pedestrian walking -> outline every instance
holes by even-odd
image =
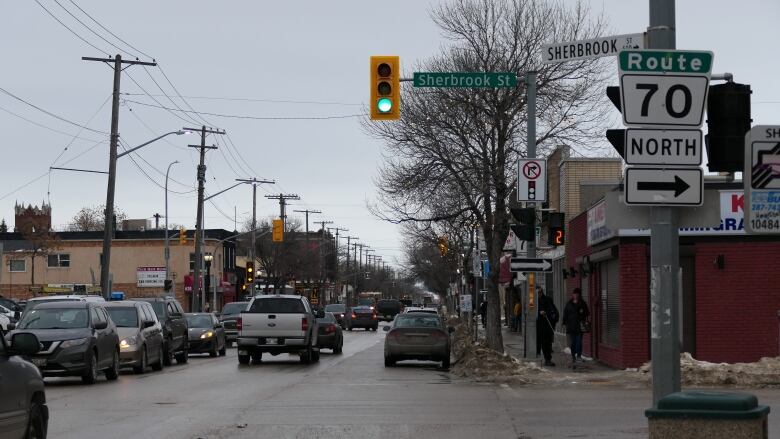
[[[483,300],[480,305],[480,310],[479,310],[482,322],[483,327],[487,328],[486,327],[486,322],[487,306],[487,302]]]
[[[552,359],[552,346],[555,334],[554,329],[559,319],[559,312],[552,299],[544,294],[543,288],[538,288],[539,305],[536,325],[537,333],[537,356],[541,353],[544,357],[544,366],[556,366]]]
[[[588,307],[582,297],[582,293],[580,288],[576,288],[571,292],[571,297],[564,308],[563,319],[562,323],[565,327],[570,340],[570,347],[572,359],[572,368],[577,361],[582,361],[582,357],[583,333],[590,332],[590,315]]]
[[[516,298],[516,302],[513,309],[512,316],[512,324],[513,322],[512,330],[516,332],[520,332],[521,324],[521,319],[522,307],[519,298]]]

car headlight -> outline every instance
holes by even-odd
[[[204,333],[200,336],[201,339],[205,339],[213,337],[214,334],[213,331],[208,331]]]
[[[129,348],[127,347],[133,346],[137,344],[137,340],[136,337],[129,337],[122,340],[121,340],[120,344],[120,348]]]
[[[60,346],[62,348],[66,348],[78,346],[82,345],[87,342],[88,338],[79,338],[81,339],[77,339],[67,340],[63,341]]]

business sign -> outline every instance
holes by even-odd
[[[592,39],[558,43],[543,44],[541,49],[542,53],[542,62],[547,64],[552,63],[558,63],[586,59],[592,59],[610,56],[615,56],[622,50],[626,50],[630,49],[635,50],[644,48],[644,33],[637,33],[635,34],[630,34],[602,37]]]
[[[160,288],[164,287],[164,282],[166,278],[166,272],[165,267],[137,267],[137,287],[142,288]]]
[[[663,168],[633,167],[626,169],[624,182],[625,186],[625,202],[629,205],[660,205],[697,206],[703,203],[703,172],[701,168]]]
[[[547,162],[543,159],[518,159],[517,197],[517,201],[522,202],[542,202],[546,201],[547,170]]]
[[[624,158],[627,165],[660,165],[681,166],[686,165],[699,166],[702,162],[702,132],[698,129],[642,129],[630,128],[625,131],[625,145]]]
[[[623,123],[628,126],[682,126],[692,128],[700,127],[703,121],[703,116],[709,85],[713,56],[713,52],[699,51],[649,50],[627,50],[619,53],[619,70]]]
[[[606,200],[602,200],[587,211],[587,245],[591,246],[609,239],[615,236],[615,232],[607,227],[607,205]]]
[[[492,88],[517,87],[517,74],[508,72],[413,72],[413,87],[459,88]]]
[[[743,179],[747,204],[746,215],[746,231],[751,234],[780,234],[780,126],[759,125],[752,128],[745,136],[745,154]]]

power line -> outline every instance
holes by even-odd
[[[137,152],[133,152],[133,154],[162,176],[164,177],[166,174],[159,169],[153,165]],[[169,176],[169,180],[180,185],[184,187],[190,188],[192,186],[180,182],[174,179]],[[120,143],[125,151],[129,149],[129,145],[122,139],[120,139]],[[194,191],[184,192],[185,193],[195,192]]]
[[[271,103],[297,104],[312,105],[323,105],[346,106],[362,106],[365,104],[359,103],[335,102],[329,101],[303,101],[297,100],[275,99],[247,98],[225,97],[201,96],[180,96],[180,98],[225,101],[250,102]],[[138,93],[122,93],[123,95],[132,96],[141,96],[144,94]],[[154,95],[159,97],[161,95]]]
[[[163,108],[168,110],[168,112],[187,124],[192,123],[192,119],[186,119],[176,113],[175,111],[163,106],[158,100],[150,95],[128,72],[124,72],[133,83],[147,95],[151,97],[159,106],[159,108]],[[143,104],[138,102],[128,101],[135,103],[148,106],[155,106],[150,104]],[[128,102],[126,99],[123,101]]]
[[[68,0],[85,15],[89,18],[104,30],[112,36],[135,51],[139,53],[151,59],[155,58],[151,56],[138,49],[118,36],[112,32],[93,17],[72,0]]]
[[[130,53],[117,46],[96,32],[91,28],[84,23],[69,10],[62,5],[58,0],[53,0],[58,5],[69,15],[89,31],[96,36],[113,47],[122,52],[137,59],[137,56]]]
[[[50,11],[46,7],[41,4],[39,0],[35,0],[35,2],[49,14],[53,18],[61,25],[78,38],[86,44],[90,46],[99,52],[103,53],[104,55],[108,56],[108,53],[88,41],[65,24]]]
[[[345,115],[321,116],[299,117],[277,117],[273,116],[269,117],[241,115],[234,115],[205,112],[201,112],[181,110],[164,106],[152,98],[154,100],[159,104],[157,105],[126,99],[125,101],[145,106],[158,108],[173,112],[178,111],[186,113],[192,113],[217,117],[240,119],[261,120],[320,120],[343,119],[359,117],[365,117],[366,113]]]
[[[185,111],[167,94],[165,92],[155,78],[153,77],[148,68],[144,67],[144,70],[152,81],[168,100],[180,111]],[[190,121],[196,124],[200,123],[198,120],[188,115]]]
[[[64,122],[89,131],[99,134],[108,135],[108,133],[103,131],[96,130],[74,122],[46,110],[23,99],[8,91],[1,87],[0,86],[0,91],[13,98],[37,110],[54,118]]]
[[[13,112],[1,106],[0,107],[0,111],[2,111],[27,122],[34,125],[47,130],[70,137],[72,137],[76,139],[89,141],[94,142],[99,140],[89,138],[81,137],[77,135],[59,130],[39,123]]]
[[[72,138],[70,142],[64,147],[62,151],[55,159],[50,166],[55,165],[58,160],[65,154],[76,139],[78,135],[80,135],[84,128],[81,128]],[[100,112],[105,106],[111,98],[110,94],[87,121],[85,124],[86,125],[90,124],[92,121]]]

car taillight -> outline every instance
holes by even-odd
[[[241,330],[242,330],[243,323],[242,322],[242,317],[238,317],[236,320],[235,325],[236,325],[236,329],[240,331]]]
[[[354,312],[351,316],[353,319],[357,318],[357,316]]]
[[[392,331],[388,332],[387,337],[392,339],[396,339],[400,338],[400,334],[396,331]]]
[[[309,325],[308,321],[306,317],[303,317],[301,321],[301,327],[302,331],[307,331],[309,326]]]
[[[332,324],[330,324],[325,328],[325,332],[328,333],[332,333],[336,331],[336,326]]]
[[[372,314],[372,319],[377,319],[377,314],[375,313]]]

